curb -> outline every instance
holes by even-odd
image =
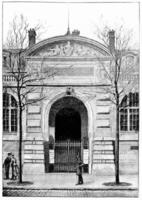
[[[127,190],[130,191],[135,191],[139,189],[137,188],[38,188],[34,187],[36,188],[32,188],[16,187],[3,187],[3,190],[71,190],[69,191],[73,190],[77,190],[90,191],[99,191],[103,190],[104,192],[104,190],[109,191],[113,191],[111,190],[116,191],[120,190],[123,191]]]

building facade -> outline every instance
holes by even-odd
[[[110,101],[110,96],[105,89],[109,86],[100,72],[100,68],[101,64],[108,65],[111,58],[111,54],[109,49],[98,42],[88,38],[80,36],[78,30],[68,34],[47,39],[35,44],[35,35],[31,29],[29,35],[29,48],[22,52],[26,61],[26,73],[39,73],[44,79],[36,80],[25,87],[30,88],[35,88],[27,95],[27,99],[34,103],[27,105],[23,113],[23,152],[23,173],[28,174],[34,173],[67,172],[73,172],[75,169],[76,158],[78,154],[85,164],[85,173],[108,174],[114,174],[114,151],[115,131],[116,127],[115,120],[116,116],[114,104]],[[139,116],[139,96],[138,91],[133,91],[122,100],[122,105],[129,101],[127,108],[120,110],[120,173],[138,173],[138,146]],[[3,50],[3,144],[3,159],[8,152],[13,152],[18,158],[18,146],[19,136],[17,98],[16,94],[10,89],[16,85],[14,78],[8,74],[6,63],[10,61],[11,50]],[[138,51],[128,51],[126,54],[124,64],[133,66],[135,68],[139,69],[139,56]],[[40,101],[36,101],[41,95],[45,97]]]

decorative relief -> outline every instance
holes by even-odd
[[[67,96],[72,95],[74,94],[74,89],[71,87],[67,87],[66,91],[66,95],[69,95]]]
[[[127,66],[131,66],[134,65],[134,57],[132,56],[127,56],[126,59],[126,64]]]
[[[46,56],[48,57],[61,56],[59,57],[70,56],[74,57],[81,56],[98,56],[102,55],[100,53],[96,51],[92,48],[79,44],[75,43],[71,43],[70,41],[65,42],[67,43],[57,44],[56,45],[43,50],[39,53],[36,55],[46,57]]]
[[[88,88],[76,88],[75,93],[76,91],[76,95],[81,97],[84,101],[90,101],[95,99],[96,98],[96,94],[95,89],[91,88],[92,89]]]

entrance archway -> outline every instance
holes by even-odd
[[[49,147],[52,146],[52,153],[54,156],[53,162],[52,160],[53,171],[60,172],[65,171],[63,172],[68,172],[75,171],[76,159],[76,158],[78,154],[83,161],[84,157],[84,149],[87,150],[88,148],[88,119],[87,110],[83,103],[78,99],[74,97],[70,96],[66,96],[66,97],[61,98],[52,104],[49,114]],[[86,167],[86,171],[88,171],[88,162],[87,160]],[[55,145],[50,145],[51,141]]]

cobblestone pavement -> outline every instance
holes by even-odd
[[[75,190],[71,189],[61,190],[57,190],[35,189],[17,189],[11,188],[13,189],[7,188],[6,187],[3,191],[3,196],[28,197],[138,197],[138,192],[136,189],[130,190],[84,190],[86,189],[80,190],[81,189]]]

